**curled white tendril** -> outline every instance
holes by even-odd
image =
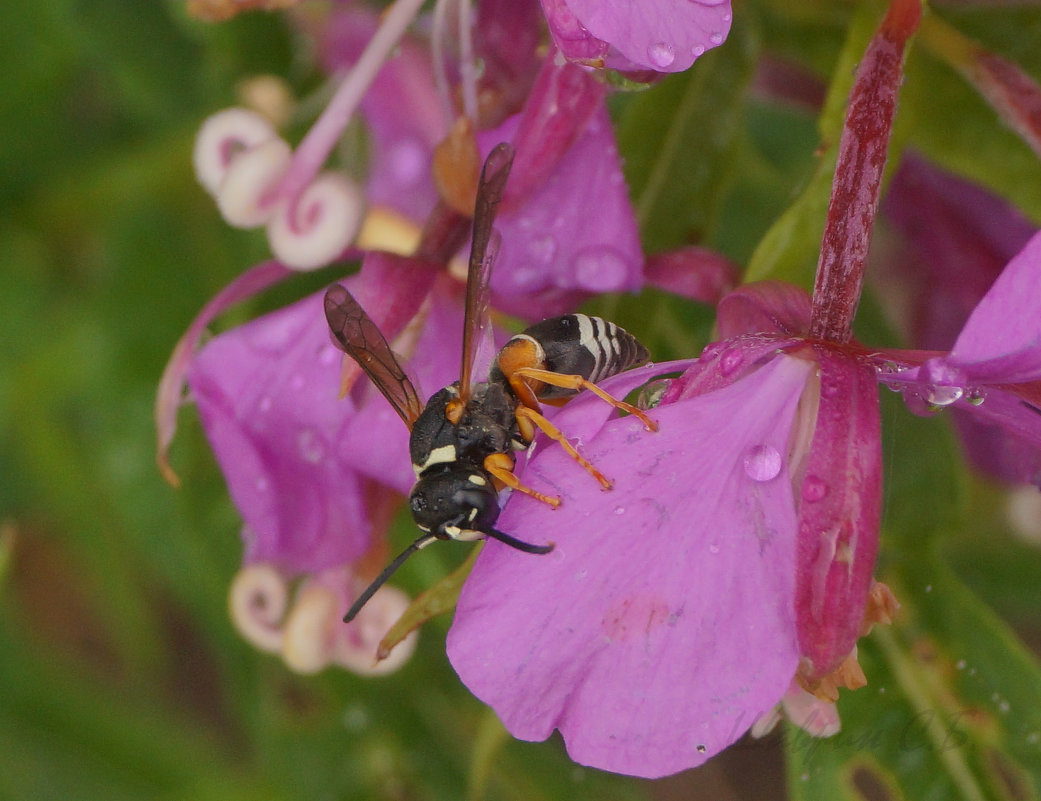
[[[379,643],[393,624],[403,615],[410,603],[408,596],[400,590],[391,586],[383,586],[358,613],[351,626],[341,629],[341,635],[337,640],[333,658],[336,663],[361,675],[370,676],[388,674],[398,669],[410,658],[416,647],[417,635],[414,631],[395,647],[385,659],[376,662],[376,654]]]
[[[349,590],[357,590],[348,567],[336,568],[306,579],[291,600],[288,580],[279,570],[269,564],[253,564],[241,569],[232,584],[229,595],[230,616],[236,628],[245,639],[261,651],[280,654],[289,669],[302,674],[314,674],[332,665],[337,665],[362,675],[377,675],[393,672],[408,660],[415,648],[416,634],[410,635],[394,649],[387,659],[376,662],[378,643],[410,603],[408,597],[394,587],[382,587],[349,625],[342,618],[353,597]]]
[[[231,619],[241,636],[261,651],[275,653],[282,651],[283,639],[282,621],[287,609],[289,594],[287,583],[281,574],[271,565],[255,564],[242,568],[232,582],[229,594],[229,611]]]
[[[280,203],[267,223],[268,240],[274,255],[288,267],[299,270],[315,269],[334,261],[354,239],[360,230],[364,212],[364,198],[357,186],[342,173],[326,172],[321,174],[300,194],[295,203],[287,202]]]
[[[245,151],[276,138],[277,134],[269,121],[258,113],[242,108],[227,108],[211,116],[204,122],[197,135],[193,153],[193,162],[197,178],[209,194],[216,196],[233,161]]]
[[[288,144],[282,139],[275,137],[240,153],[231,163],[216,195],[217,205],[224,219],[233,226],[243,228],[254,228],[266,224],[276,212],[279,204],[272,193],[288,168],[292,153]]]

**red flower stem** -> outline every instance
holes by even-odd
[[[880,28],[873,38],[860,65],[852,91],[841,139],[815,282],[811,314],[810,337],[844,344],[852,338],[852,324],[860,298],[872,227],[877,209],[903,64],[904,46],[916,28],[921,15],[920,0],[893,0]]]

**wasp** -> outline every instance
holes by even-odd
[[[409,556],[437,540],[471,541],[490,537],[525,553],[546,554],[554,544],[538,545],[522,541],[494,527],[500,511],[499,493],[506,487],[526,494],[555,508],[561,501],[527,486],[514,474],[515,454],[528,448],[539,431],[558,443],[607,490],[612,483],[577,451],[558,428],[542,414],[541,403],[559,405],[583,390],[592,391],[610,405],[638,417],[650,432],[658,428],[643,411],[606,393],[594,383],[648,361],[648,350],[623,328],[594,316],[571,314],[545,320],[512,337],[496,355],[486,381],[473,382],[474,361],[487,313],[489,279],[500,239],[492,227],[513,160],[513,148],[504,142],[494,149],[483,166],[478,185],[466,290],[461,379],[436,393],[424,404],[377,326],[345,288],[337,284],[328,289],[323,302],[328,323],[337,345],[356,361],[410,429],[410,456],[417,479],[408,499],[412,517],[423,534],[394,559],[356,600],[344,618],[348,623],[379,588]]]

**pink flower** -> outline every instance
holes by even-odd
[[[350,627],[340,620],[385,555],[383,533],[392,512],[413,482],[406,429],[367,379],[349,373],[350,393],[341,401],[341,353],[331,344],[320,293],[222,334],[194,353],[202,328],[225,307],[283,278],[288,271],[279,264],[264,264],[250,271],[206,306],[178,346],[163,378],[157,403],[161,465],[173,434],[182,382],[187,381],[207,435],[243,519],[244,565],[231,588],[231,617],[243,635],[262,650],[278,652],[292,669],[311,673],[333,663],[364,673],[391,671],[406,659],[415,645],[410,642],[389,662],[375,664],[376,644],[409,601],[399,590],[385,586]],[[360,273],[346,282],[392,337],[403,331],[399,345],[415,354],[417,382],[440,387],[456,375],[462,313],[455,285],[428,263],[381,254],[369,254]],[[433,295],[415,330],[405,328],[429,293]]]
[[[902,287],[907,294],[909,335],[915,348],[934,350],[951,348],[969,316],[1015,254],[1029,241],[1037,229],[1020,212],[980,187],[942,171],[910,153],[905,156],[883,205],[887,217],[901,235],[904,246],[879,263],[887,287]],[[1041,450],[992,422],[978,407],[952,403],[951,414],[970,461],[987,474],[1009,483],[1036,482],[1041,478]],[[943,384],[907,394],[918,411],[938,400],[944,405],[953,398],[950,389],[939,389]],[[969,391],[967,400],[977,404],[984,400],[979,387]]]
[[[555,44],[569,60],[593,66],[603,66],[628,72],[649,70],[659,72],[677,72],[685,70],[708,49],[718,46],[726,39],[732,19],[730,0],[647,0],[638,4],[622,0],[541,0]]]
[[[559,427],[581,442],[586,456],[617,483],[608,497],[558,449],[536,443],[523,472],[526,484],[550,488],[564,500],[556,511],[524,497],[511,498],[499,520],[505,529],[556,542],[554,553],[525,564],[493,542],[484,549],[462,591],[448,642],[449,657],[462,679],[522,739],[542,739],[558,728],[573,759],[603,769],[653,778],[700,764],[733,742],[780,703],[794,681],[833,701],[837,685],[856,687],[864,682],[855,661],[855,642],[869,624],[886,618],[895,604],[886,591],[872,592],[881,505],[881,438],[875,360],[851,336],[885,159],[906,39],[916,27],[920,10],[915,0],[897,0],[861,63],[843,134],[814,295],[780,284],[753,285],[729,294],[718,307],[720,336],[694,363],[642,368],[604,383],[617,396],[666,371],[680,370],[651,411],[661,430],[650,435],[632,418],[615,418],[596,397],[580,396],[554,418]],[[835,732],[838,722],[829,717],[818,733]]]

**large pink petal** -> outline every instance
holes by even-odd
[[[557,447],[539,444],[521,478],[534,487],[561,495],[564,504],[556,511],[515,492],[499,521],[503,530],[533,542],[555,541],[556,549],[547,556],[531,556],[489,541],[463,590],[448,641],[448,655],[463,680],[477,696],[492,706],[515,737],[540,740],[559,728],[573,760],[599,768],[653,778],[699,764],[734,741],[783,696],[798,664],[793,610],[795,512],[789,475],[783,459],[796,405],[812,365],[780,356],[749,377],[722,390],[652,410],[661,431],[649,434],[632,418],[612,419],[596,434],[583,421],[601,402],[582,396],[554,418],[564,431],[577,438],[586,455],[617,482],[608,494]]]
[[[629,0],[566,0],[566,5],[589,34],[609,44],[633,65],[662,72],[678,72],[686,69],[706,50],[722,44],[729,31],[732,17],[730,0],[643,0],[637,4]]]
[[[228,483],[229,491],[245,521],[246,561],[268,561],[294,572],[313,572],[354,560],[368,548],[372,532],[361,476],[340,457],[342,449],[386,447],[399,454],[407,470],[407,433],[396,418],[380,428],[372,425],[367,442],[345,443],[345,427],[355,410],[354,403],[338,401],[340,355],[330,342],[322,308],[321,293],[217,336],[198,354],[187,376],[205,431]]]
[[[972,313],[956,342],[947,363],[966,372],[970,381],[978,383],[1010,383],[1041,379],[1041,284],[1041,231],[1032,237],[1021,251],[1011,260]]]

